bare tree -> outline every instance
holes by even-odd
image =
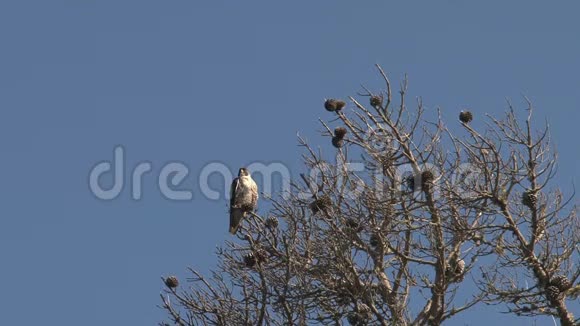
[[[510,311],[519,315],[551,315],[560,319],[562,325],[575,325],[574,317],[566,305],[566,297],[577,296],[578,286],[573,287],[580,275],[580,270],[577,265],[580,235],[576,206],[567,209],[573,197],[565,198],[559,188],[551,188],[551,182],[556,172],[557,156],[551,145],[548,125],[536,135],[532,129],[532,118],[533,108],[528,99],[527,118],[522,122],[518,121],[511,102],[505,118],[500,120],[490,117],[489,128],[482,134],[466,125],[471,139],[464,141],[454,138],[456,145],[464,150],[481,178],[471,185],[475,196],[464,198],[465,206],[480,210],[493,217],[501,217],[485,226],[496,247],[495,263],[482,268],[483,278],[479,283],[486,296],[486,301],[493,303],[507,303]]]
[[[567,208],[568,202],[559,191],[547,188],[555,172],[556,158],[550,145],[548,129],[536,135],[532,130],[532,107],[522,128],[511,105],[505,118],[488,117],[487,130],[478,131],[471,127],[472,113],[460,112],[463,136],[456,136],[443,122],[440,112],[426,112],[420,99],[410,109],[406,102],[407,80],[403,80],[397,96],[393,96],[388,76],[377,66],[385,84],[385,91],[376,94],[366,89],[359,97],[367,100],[368,106],[353,97],[349,98],[352,108],[342,100],[326,99],[325,107],[333,117],[327,122],[321,120],[322,132],[336,149],[332,163],[300,137],[306,173],[293,183],[291,192],[270,200],[272,208],[265,216],[254,214],[243,223],[236,241],[228,242],[217,251],[219,266],[208,278],[192,268],[189,288],[180,288],[175,278],[164,279],[167,287],[161,298],[171,322],[177,325],[270,325],[342,324],[347,321],[353,325],[438,325],[479,303],[504,304],[509,311],[521,315],[553,315],[564,325],[575,325],[574,317],[566,305],[566,297],[577,295],[579,235],[576,207]]]

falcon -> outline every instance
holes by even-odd
[[[249,171],[245,168],[240,168],[239,170],[238,177],[233,180],[230,191],[230,223],[229,232],[235,235],[243,218],[249,213],[253,212],[256,208],[258,197],[258,189],[257,185],[250,175]]]

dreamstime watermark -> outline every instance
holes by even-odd
[[[144,181],[153,171],[153,164],[149,161],[140,162],[133,167],[127,167],[126,160],[126,149],[122,146],[116,146],[113,151],[113,157],[112,161],[105,160],[97,163],[90,169],[88,181],[90,191],[96,198],[107,201],[116,199],[122,194],[128,177],[131,191],[131,199],[138,201],[142,199]],[[160,194],[166,199],[174,201],[191,201],[194,197],[193,189],[187,181],[191,173],[190,168],[185,163],[178,161],[172,161],[162,165],[155,177],[157,188]],[[199,189],[204,197],[211,200],[230,199],[229,186],[235,177],[238,169],[231,169],[222,162],[212,162],[205,165],[200,171],[197,179]],[[273,188],[275,176],[279,176],[282,194],[289,196],[291,175],[289,170],[283,163],[275,163],[265,164],[258,161],[246,166],[252,173],[253,178],[261,177],[263,181],[260,188],[261,192],[264,196],[270,197],[276,192]],[[217,189],[212,188],[210,179],[214,177],[222,178],[224,186]],[[101,181],[104,176],[112,176],[112,185],[104,186]]]
[[[369,170],[364,162],[344,162],[342,156],[337,155],[335,164],[321,162],[302,175],[304,179],[309,180],[309,185],[302,190],[292,186],[290,169],[281,162],[270,163],[254,162],[246,166],[254,179],[260,179],[259,188],[262,196],[267,197],[280,196],[287,200],[292,194],[292,190],[298,191],[297,196],[301,199],[312,198],[324,183],[323,178],[332,177],[334,186],[340,187],[341,195],[348,199],[355,199],[362,195],[368,187],[374,187],[374,193],[382,197],[387,180],[381,169]],[[127,179],[130,186],[131,199],[138,201],[143,198],[143,186],[146,179],[150,179],[154,171],[151,161],[143,161],[130,168],[126,162],[126,149],[122,146],[116,146],[113,151],[113,159],[99,162],[90,169],[88,183],[90,192],[98,199],[108,201],[118,198],[123,192]],[[190,201],[194,199],[194,193],[191,181],[191,169],[182,161],[171,161],[162,165],[155,173],[154,177],[158,191],[165,199],[173,201]],[[220,162],[211,162],[204,165],[197,175],[197,186],[203,197],[210,200],[221,200],[230,198],[229,186],[237,174],[238,168],[231,168]],[[473,194],[472,190],[481,178],[478,167],[469,163],[464,163],[451,173],[446,181],[465,196]],[[413,185],[422,185],[422,175],[410,164],[396,166],[394,177],[396,188],[401,193],[419,193],[419,187],[409,187],[411,175]],[[426,164],[418,170],[432,172],[432,190],[435,197],[439,196],[439,186],[442,177],[436,173],[440,168],[431,164]],[[112,176],[110,185],[104,186],[101,181],[105,176]],[[210,182],[212,178],[222,180],[221,186],[216,186],[214,182]],[[381,143],[374,146],[379,151],[387,150]],[[370,137],[375,137],[371,132]]]

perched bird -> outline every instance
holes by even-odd
[[[240,168],[239,171],[238,177],[233,180],[230,192],[230,223],[229,232],[235,235],[243,218],[249,213],[255,210],[258,198],[258,189],[257,185],[250,175],[249,171],[245,168]]]

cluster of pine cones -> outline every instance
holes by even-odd
[[[553,277],[548,285],[545,289],[545,294],[548,299],[552,302],[556,302],[562,298],[562,294],[571,287],[571,283],[566,276],[562,275],[558,275]]]

